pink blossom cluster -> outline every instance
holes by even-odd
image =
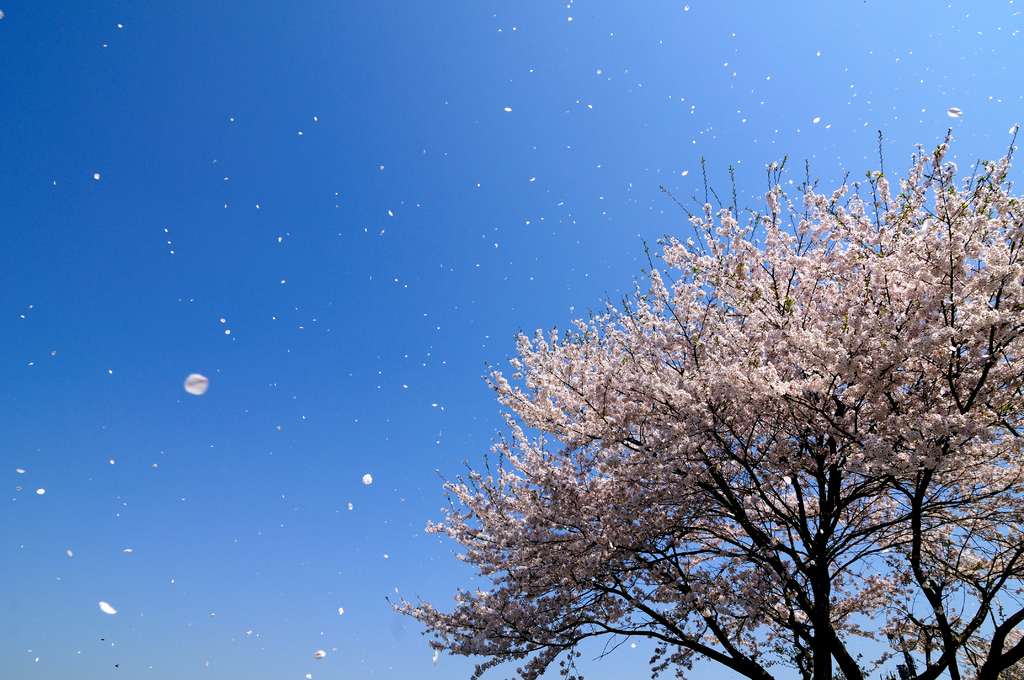
[[[653,640],[652,672],[684,673],[699,656],[747,677],[769,679],[782,666],[813,680],[864,678],[868,671],[851,650],[851,640],[893,634],[924,661],[917,678],[932,680],[942,673],[994,680],[1024,657],[1018,626],[1024,621],[1024,471],[1022,467],[1024,393],[1024,215],[1009,186],[1010,157],[980,165],[973,176],[958,182],[956,165],[943,162],[949,138],[932,153],[917,153],[896,194],[884,174],[824,195],[805,185],[796,201],[782,191],[776,166],[765,209],[742,225],[734,209],[692,215],[693,239],[663,241],[662,268],[653,267],[633,297],[561,333],[521,335],[511,376],[494,371],[490,380],[507,412],[509,435],[495,447],[502,465],[486,474],[475,472],[446,485],[451,504],[444,522],[427,527],[455,539],[491,587],[457,594],[450,614],[422,601],[395,607],[425,623],[435,648],[484,658],[475,675],[506,661],[523,661],[516,674],[532,680],[556,662],[572,678],[580,642],[595,636]]]

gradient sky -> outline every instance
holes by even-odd
[[[468,678],[474,662],[442,655],[435,666],[419,625],[394,614],[385,598],[421,596],[445,607],[457,588],[485,585],[453,557],[454,544],[423,532],[427,520],[442,520],[443,481],[482,461],[504,423],[483,375],[515,353],[514,333],[560,327],[630,290],[646,261],[643,248],[665,234],[689,235],[684,212],[658,188],[663,185],[692,210],[703,204],[702,156],[711,184],[726,201],[734,166],[740,206],[759,208],[767,164],[788,155],[794,183],[803,180],[804,158],[825,187],[878,168],[879,129],[887,175],[904,175],[916,142],[933,149],[952,125],[960,168],[1004,154],[1013,124],[1024,121],[1024,0],[949,2],[580,1],[576,2],[245,0],[196,2],[3,0],[0,27],[0,667],[3,679],[135,679]],[[645,677],[649,648],[624,646],[599,662],[600,646],[586,648],[579,666],[590,680]],[[193,371],[210,377],[209,392],[193,397],[182,386]]]

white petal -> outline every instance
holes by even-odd
[[[186,378],[184,385],[187,392],[194,395],[202,395],[208,390],[209,380],[204,376],[199,374],[193,373]]]

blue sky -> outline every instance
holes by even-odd
[[[888,175],[903,173],[916,142],[932,148],[952,125],[958,165],[1001,156],[1024,113],[1022,0],[985,2],[721,2],[313,2],[8,2],[0,6],[0,470],[0,676],[7,678],[468,678],[473,662],[442,656],[436,665],[417,624],[394,615],[385,598],[422,596],[442,605],[457,588],[483,585],[452,556],[453,544],[422,532],[427,520],[441,520],[442,481],[482,461],[503,420],[482,375],[514,353],[516,331],[560,327],[630,290],[646,261],[642,243],[689,231],[684,214],[658,187],[663,184],[691,209],[703,203],[702,156],[712,185],[726,199],[734,166],[740,206],[758,208],[767,164],[788,155],[793,182],[802,181],[804,158],[826,187],[878,168],[878,130]],[[645,676],[643,646],[592,662],[600,648],[586,650],[581,668],[592,680]],[[209,392],[190,396],[181,384],[193,371],[210,377]]]

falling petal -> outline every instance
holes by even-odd
[[[209,380],[204,376],[199,374],[193,373],[186,378],[184,385],[187,392],[194,395],[202,395],[208,390]]]
[[[45,494],[45,490],[46,489],[40,488],[35,492],[40,495],[41,495]]]
[[[68,556],[73,556],[73,554],[72,550],[69,549],[66,551]]]
[[[104,613],[112,615],[118,613],[111,605],[103,601],[99,601],[99,607]]]
[[[344,613],[344,609],[341,607],[339,607],[338,611],[339,615],[343,615]]]
[[[314,658],[318,659],[322,659],[326,656],[326,652],[322,650],[319,650],[314,653]]]
[[[369,474],[365,474],[362,479],[362,483],[365,485],[369,485],[371,484],[373,480],[371,475]]]
[[[439,656],[439,652],[438,650],[434,650],[433,657],[433,662],[435,666],[436,664]]]
[[[962,117],[962,110],[956,107],[952,107],[947,110],[948,116],[953,117]]]

